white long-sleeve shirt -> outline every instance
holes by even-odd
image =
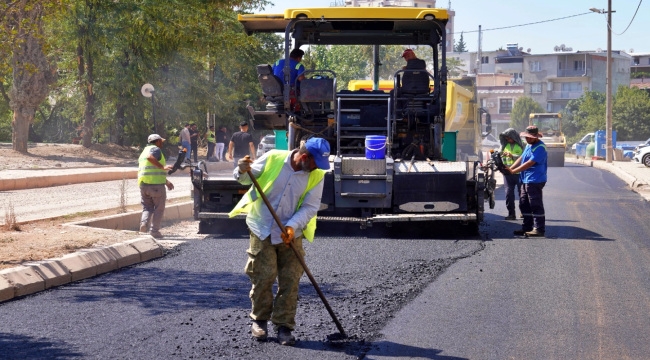
[[[298,202],[308,183],[310,172],[300,170],[296,172],[291,166],[291,158],[293,151],[285,159],[283,167],[278,176],[273,182],[270,190],[266,195],[273,208],[283,224],[294,228],[296,237],[302,235],[302,230],[313,216],[315,216],[320,206],[323,188],[323,181],[321,181],[306,194],[300,209],[296,210]],[[254,201],[246,219],[246,223],[251,231],[262,240],[270,235],[272,244],[282,244],[281,231],[260,195],[259,201]],[[257,179],[260,175],[266,164],[268,152],[251,165],[251,171]],[[244,185],[253,184],[247,173],[240,175],[236,166],[233,173],[235,179]]]

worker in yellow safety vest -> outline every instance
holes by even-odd
[[[330,147],[326,139],[319,138],[310,138],[300,148],[291,151],[281,150],[271,150],[254,162],[247,158],[240,159],[233,173],[236,180],[243,184],[251,184],[249,170],[257,180],[286,230],[287,235],[282,232],[257,190],[252,186],[230,213],[231,217],[241,213],[247,213],[246,222],[250,231],[250,244],[247,251],[248,259],[245,270],[252,283],[250,295],[252,306],[250,316],[252,320],[251,331],[252,337],[260,342],[267,339],[267,320],[273,323],[279,343],[283,345],[295,345],[295,337],[291,334],[295,327],[299,281],[303,273],[302,265],[288,244],[292,242],[297,251],[304,255],[302,239],[313,240],[316,227],[316,215],[321,203],[325,171],[330,169],[329,157]],[[277,293],[274,300],[272,290],[276,277],[278,282]]]
[[[151,134],[148,138],[148,144],[142,152],[139,158],[138,184],[141,194],[141,202],[143,210],[139,229],[141,233],[149,233],[156,238],[162,238],[160,231],[161,222],[165,211],[166,193],[165,187],[170,190],[174,189],[173,185],[167,178],[167,171],[172,169],[172,165],[166,165],[166,161],[161,149],[165,139],[157,134]]]
[[[513,165],[523,152],[524,145],[518,132],[514,128],[509,128],[499,135],[499,139],[501,144],[501,155],[504,166],[509,167]],[[504,185],[506,193],[506,205],[508,213],[504,220],[516,220],[515,203],[515,187],[518,195],[520,191],[520,179],[519,174],[504,174]]]

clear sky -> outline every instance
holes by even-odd
[[[455,40],[458,41],[461,32],[465,32],[463,37],[469,51],[478,51],[478,28],[480,24],[483,31],[482,51],[490,51],[505,47],[506,43],[517,43],[526,50],[531,49],[532,54],[552,53],[555,46],[564,45],[576,51],[585,50],[607,49],[607,15],[590,12],[590,7],[607,11],[608,0],[455,0],[451,0],[451,7],[455,12]],[[612,49],[630,52],[631,48],[636,53],[650,53],[650,42],[647,35],[650,28],[650,0],[612,0]],[[280,13],[286,8],[299,7],[296,0],[272,0],[275,5],[266,9],[263,13]],[[333,0],[308,0],[309,7],[329,7]],[[436,0],[436,7],[447,8],[450,0]],[[498,30],[489,30],[504,27],[511,27]],[[547,21],[560,18],[566,19]]]

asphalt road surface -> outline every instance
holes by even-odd
[[[545,193],[547,220],[547,239],[527,239],[510,235],[520,224],[501,220],[506,212],[501,191],[495,209],[488,214],[478,236],[468,236],[453,225],[377,227],[363,231],[352,225],[321,224],[314,243],[306,244],[307,263],[349,336],[338,340],[336,328],[306,276],[301,283],[295,347],[279,346],[273,337],[263,344],[249,339],[249,282],[243,271],[247,238],[243,222],[225,224],[223,233],[185,243],[163,258],[0,305],[0,358],[186,359],[190,358],[347,359],[363,358],[466,359],[646,359],[650,353],[650,227],[647,223],[648,203],[608,172],[568,163],[565,168],[551,168]]]

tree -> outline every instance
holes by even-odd
[[[617,90],[612,109],[613,115],[613,127],[617,132],[617,140],[638,140],[650,137],[650,96],[644,90],[622,86]]]
[[[542,106],[529,97],[524,96],[519,98],[514,104],[510,116],[510,127],[517,129],[524,129],[528,126],[529,122],[529,115],[532,113],[541,113],[545,112]]]
[[[27,144],[30,125],[34,119],[36,109],[45,99],[49,91],[49,87],[56,79],[56,72],[55,67],[51,65],[44,48],[46,44],[43,35],[43,20],[46,15],[45,10],[56,8],[56,1],[49,2],[40,0],[19,0],[12,2],[3,2],[0,6],[0,12],[5,16],[0,20],[6,37],[2,44],[2,52],[10,55],[10,64],[12,71],[12,86],[8,95],[13,113],[12,128],[12,149],[27,154]]]
[[[456,52],[462,53],[463,52],[467,52],[467,46],[464,40],[463,32],[462,31],[459,39],[455,45],[453,50]]]

